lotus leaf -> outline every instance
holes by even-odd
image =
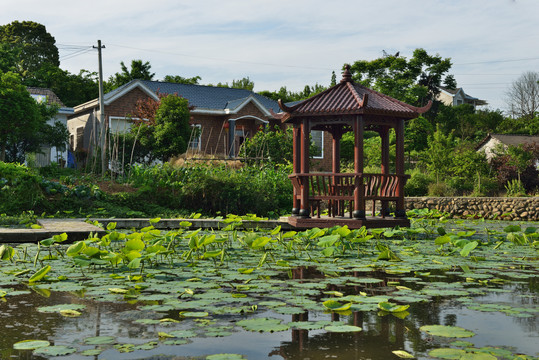
[[[49,341],[41,340],[24,340],[22,341],[16,342],[12,347],[16,350],[31,350],[38,349],[38,348],[50,346],[50,342]]]
[[[475,335],[473,332],[460,327],[453,326],[435,325],[426,325],[421,327],[420,326],[420,330],[432,335],[444,337],[452,337],[456,338],[471,337]]]

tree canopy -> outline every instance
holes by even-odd
[[[145,80],[152,80],[156,73],[151,73],[151,65],[148,61],[144,62],[140,60],[131,60],[131,69],[127,68],[123,61],[120,63],[121,67],[121,72],[118,72],[113,75],[109,77],[108,81],[104,85],[106,92],[111,91],[131,81],[136,79]]]
[[[352,76],[353,80],[399,100],[415,105],[424,105],[439,93],[439,88],[444,80],[451,86],[455,86],[454,77],[446,73],[452,68],[450,58],[443,58],[438,55],[429,55],[425,49],[417,48],[410,59],[397,55],[387,55],[371,61],[363,60],[358,60],[351,65]]]
[[[56,66],[60,66],[58,49],[56,46],[54,37],[48,33],[44,25],[30,21],[15,21],[6,25],[0,26],[0,42],[10,45],[18,51],[19,61],[17,65],[18,71],[24,78],[27,74],[35,71],[45,64],[50,64]]]
[[[0,73],[0,161],[10,160],[11,161],[20,161],[26,151],[38,151],[42,143],[46,141],[46,136],[43,136],[46,129],[46,121],[57,112],[57,108],[48,106],[45,104],[39,104],[35,101],[22,83],[19,75],[11,72],[6,73]],[[6,152],[9,152],[11,156],[6,159]]]

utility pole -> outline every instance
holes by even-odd
[[[101,40],[98,40],[98,44],[97,47],[94,46],[93,48],[97,48],[98,52],[99,74],[99,97],[100,119],[99,123],[100,125],[100,136],[101,154],[102,176],[104,176],[106,172],[106,129],[104,107],[103,81],[102,58],[102,53],[101,49],[106,47],[101,45]]]

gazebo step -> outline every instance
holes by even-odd
[[[347,217],[332,217],[310,218],[303,218],[291,216],[288,219],[288,223],[293,226],[300,229],[308,229],[317,227],[320,228],[327,228],[335,226],[348,226],[349,229],[358,229],[364,226],[367,228],[379,228],[400,226],[401,227],[410,227],[410,220],[406,218],[401,218],[387,217],[383,218],[379,217],[370,217],[368,216],[364,219],[355,219]]]

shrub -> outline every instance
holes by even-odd
[[[446,183],[442,182],[437,182],[439,183],[433,183],[429,184],[428,189],[428,196],[437,197],[453,196],[453,192],[449,188]]]
[[[40,187],[40,177],[30,169],[23,165],[11,163],[0,162],[0,213],[13,214],[19,214],[25,211],[31,210],[45,198]]]
[[[430,175],[423,172],[418,169],[413,169],[410,174],[411,176],[406,183],[404,190],[406,196],[426,196],[429,191],[429,185],[433,183],[434,179]]]

